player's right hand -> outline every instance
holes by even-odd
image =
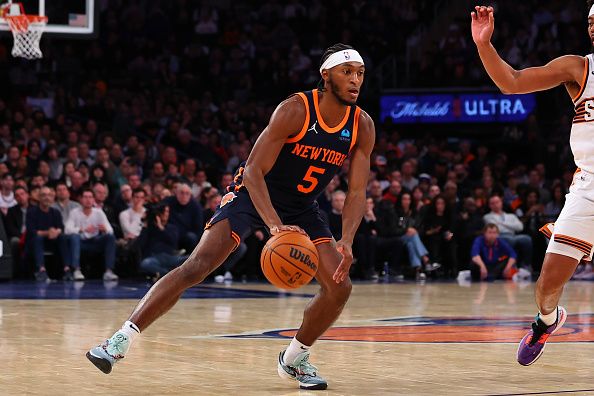
[[[307,233],[300,227],[295,225],[277,225],[279,226],[274,226],[270,227],[270,231],[271,235],[275,235],[281,232],[289,231],[292,232],[298,232],[308,237],[309,237]]]
[[[477,45],[482,44],[487,44],[490,42],[494,29],[494,11],[493,7],[480,6],[476,6],[475,11],[471,12],[471,24],[472,38]]]

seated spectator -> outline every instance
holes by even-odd
[[[364,280],[371,280],[374,276],[374,270],[376,258],[376,235],[377,237],[376,223],[377,219],[374,210],[375,204],[372,198],[367,198],[366,203],[366,209],[360,225],[357,230],[353,244],[353,251],[356,261],[353,265],[353,275]]]
[[[220,204],[222,199],[222,197],[217,191],[216,193],[209,197],[207,201],[206,202],[206,208],[204,209],[204,213],[203,218],[206,225],[206,223],[214,214],[217,208]]]
[[[156,204],[149,208],[146,227],[142,229],[139,239],[143,259],[140,264],[140,270],[152,276],[154,280],[167,273],[171,270],[179,266],[186,260],[188,256],[181,256],[177,255],[178,233],[178,227],[169,222],[170,216],[170,207],[165,203],[161,202]]]
[[[401,185],[408,190],[411,191],[418,185],[419,181],[418,179],[414,177],[414,168],[413,164],[409,161],[404,161],[401,166],[401,170],[402,178]]]
[[[38,281],[45,281],[49,279],[45,266],[44,251],[51,251],[58,254],[63,262],[64,269],[63,280],[73,280],[69,262],[67,241],[63,234],[64,226],[60,212],[56,209],[51,207],[52,201],[51,189],[48,187],[42,187],[40,191],[40,199],[39,206],[33,206],[27,211],[26,220],[26,227],[27,231],[26,244],[27,250],[33,253],[36,271],[35,276]]]
[[[200,204],[192,198],[191,190],[189,185],[185,183],[178,183],[174,196],[168,197],[163,201],[170,207],[170,222],[178,228],[179,234],[178,247],[185,250],[190,253],[195,247],[202,236],[203,228],[203,210]]]
[[[446,271],[446,276],[453,276],[456,271],[455,245],[453,237],[453,218],[449,208],[445,199],[442,195],[437,195],[424,210],[421,222],[421,229],[423,240],[427,247],[430,257],[445,266]]]
[[[392,180],[390,184],[390,186],[387,191],[383,196],[383,200],[387,200],[391,202],[394,206],[397,202],[399,197],[403,190],[402,186],[400,182],[396,180]]]
[[[532,239],[527,235],[523,234],[519,234],[525,226],[515,214],[507,213],[503,211],[503,202],[500,196],[494,195],[489,198],[489,208],[492,210],[484,216],[483,220],[485,224],[496,224],[500,233],[500,238],[509,243],[514,250],[519,253],[518,262],[518,266],[530,270],[532,266],[532,254],[533,250]]]
[[[376,218],[375,229],[377,233],[375,247],[376,262],[372,264],[375,266],[378,260],[387,263],[388,268],[383,268],[384,275],[398,278],[402,277],[400,262],[402,254],[403,243],[400,238],[396,233],[397,227],[397,219],[394,206],[391,201],[382,199],[381,182],[374,180],[369,183],[368,190],[369,188],[370,196],[374,202],[374,213]]]
[[[346,195],[343,191],[339,190],[332,193],[331,204],[331,211],[327,214],[329,227],[335,240],[339,241],[342,237],[342,213],[344,206]]]
[[[0,210],[2,213],[2,215],[6,215],[9,208],[17,205],[14,194],[14,180],[13,176],[9,173],[5,173],[2,177],[0,184]]]
[[[109,281],[118,279],[118,277],[113,271],[115,263],[115,238],[113,234],[113,230],[104,212],[100,209],[94,207],[94,197],[93,192],[89,189],[82,191],[81,200],[82,207],[72,211],[67,223],[65,225],[65,232],[69,237],[69,246],[72,264],[74,280],[84,280],[85,278],[80,269],[80,258],[81,252],[103,253],[105,269],[103,279]]]
[[[458,248],[458,257],[461,263],[465,263],[470,262],[470,251],[475,238],[483,233],[484,224],[482,215],[478,210],[476,203],[473,197],[466,197],[463,202],[463,205],[461,210],[456,217],[455,226],[455,231]]]
[[[71,178],[71,188],[70,186],[71,199],[76,200],[74,201],[79,201],[81,193],[84,188],[85,180],[81,172],[77,170],[77,171],[73,172]]]
[[[565,192],[563,187],[559,182],[553,186],[552,193],[552,200],[545,205],[543,216],[544,216],[544,221],[548,223],[552,223],[556,221],[565,203]]]
[[[411,266],[415,271],[415,278],[418,280],[426,279],[425,271],[429,272],[438,269],[441,265],[437,263],[431,263],[428,251],[419,236],[418,227],[419,229],[419,217],[417,212],[412,207],[412,198],[411,194],[407,192],[402,192],[399,198],[396,210],[398,221],[397,225],[398,229],[396,232],[399,236],[407,249]]]
[[[124,238],[129,241],[137,238],[140,234],[142,230],[144,214],[146,210],[144,206],[146,198],[146,193],[142,188],[138,188],[133,191],[132,202],[132,206],[119,214],[119,218],[120,224]]]
[[[107,185],[103,183],[97,182],[92,187],[94,198],[94,207],[102,210],[105,214],[113,230],[114,235],[118,238],[120,238],[123,236],[119,221],[118,214],[114,208],[108,203],[109,191]]]
[[[340,180],[338,175],[335,175],[327,186],[317,199],[318,204],[320,209],[328,214],[331,210],[331,198],[334,191],[336,191],[340,184]]]
[[[479,281],[502,279],[511,279],[513,274],[513,270],[517,257],[516,253],[510,245],[504,240],[499,237],[499,230],[497,225],[490,223],[484,226],[483,235],[476,237],[473,243],[471,251],[471,275],[473,280]]]
[[[120,193],[113,202],[115,212],[119,214],[130,207],[132,203],[132,188],[127,184],[123,184],[120,188]]]
[[[28,190],[21,186],[17,186],[14,191],[15,198],[17,205],[10,208],[7,212],[6,216],[3,216],[4,225],[10,244],[11,253],[13,260],[13,265],[15,269],[20,269],[20,259],[22,258],[24,250],[24,237],[26,229],[26,213],[30,207]]]
[[[68,219],[71,212],[75,209],[82,206],[77,202],[70,200],[70,193],[68,188],[64,182],[58,182],[56,186],[56,201],[51,206],[56,209],[60,212],[63,223],[66,223]]]

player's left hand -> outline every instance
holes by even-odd
[[[336,245],[337,251],[342,255],[342,259],[334,274],[333,275],[333,279],[336,283],[340,283],[346,279],[349,274],[350,268],[352,264],[353,260],[352,248],[351,244],[342,241],[338,241]]]

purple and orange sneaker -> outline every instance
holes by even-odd
[[[548,326],[537,316],[532,324],[532,330],[527,333],[520,342],[517,353],[517,360],[521,365],[528,366],[532,364],[541,356],[544,351],[545,345],[548,338],[563,326],[567,317],[567,313],[564,307],[559,306],[557,310],[557,320],[555,324]]]

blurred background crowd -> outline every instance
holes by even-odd
[[[13,260],[13,276],[76,279],[101,276],[107,280],[135,276],[157,278],[181,263],[199,241],[203,228],[221,200],[238,164],[245,160],[276,105],[291,93],[314,88],[319,78],[317,68],[323,49],[337,42],[350,43],[364,55],[368,71],[360,105],[376,120],[377,137],[369,182],[367,208],[354,245],[356,259],[352,276],[363,279],[391,278],[455,278],[460,271],[481,269],[475,257],[482,257],[492,233],[509,248],[500,260],[537,275],[547,242],[540,228],[558,216],[575,169],[568,143],[572,114],[571,104],[562,88],[537,96],[537,110],[522,124],[487,125],[396,125],[377,117],[381,91],[395,89],[460,87],[493,90],[478,60],[469,30],[469,3],[464,1],[387,0],[350,2],[306,0],[274,1],[105,1],[100,2],[100,31],[95,41],[42,38],[43,60],[32,62],[10,58],[11,39],[0,39],[0,105],[0,209]],[[589,47],[584,6],[568,7],[565,1],[500,1],[495,2],[497,23],[494,44],[514,68],[542,64],[564,53],[587,54]],[[215,275],[217,281],[259,278],[259,250],[268,237],[265,229],[244,241]],[[341,236],[340,217],[345,200],[347,160],[342,173],[336,177],[319,199],[337,240]],[[583,276],[591,275],[591,267],[585,266]]]

